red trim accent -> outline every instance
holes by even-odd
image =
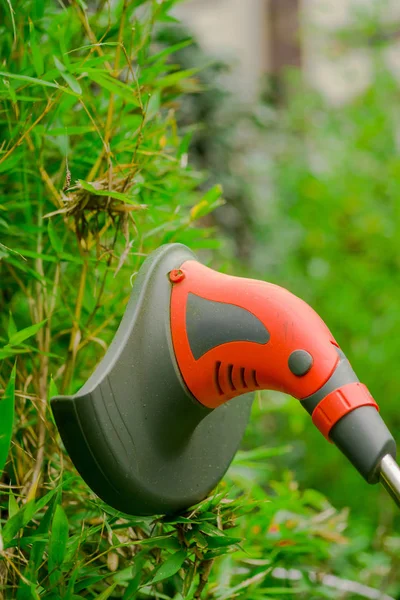
[[[173,283],[178,283],[182,281],[185,277],[185,276],[184,272],[180,269],[173,269],[169,274],[170,281]]]
[[[229,276],[212,270],[193,259],[180,266],[185,276],[178,285],[173,285],[171,295],[171,326],[173,346],[180,371],[187,386],[195,398],[207,407],[214,408],[236,396],[258,389],[267,389],[281,391],[301,399],[313,394],[325,384],[335,369],[339,360],[336,341],[323,321],[311,307],[288,291],[271,283]],[[243,341],[228,342],[211,349],[196,361],[191,351],[186,330],[186,306],[189,292],[206,299],[235,305],[251,312],[265,325],[270,334],[270,341],[265,344]],[[313,366],[307,374],[301,377],[296,376],[289,370],[288,359],[291,353],[299,349],[306,349],[313,356]]]
[[[312,420],[316,426],[327,439],[329,439],[329,434],[332,428],[342,417],[356,409],[363,406],[374,406],[379,412],[379,407],[373,398],[365,385],[358,382],[354,382],[345,385],[327,395],[317,406],[314,410],[312,416]]]

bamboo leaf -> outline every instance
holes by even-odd
[[[115,589],[117,585],[117,583],[114,583],[105,590],[100,594],[97,597],[96,595],[96,600],[107,600],[111,595]]]
[[[37,536],[32,546],[32,549],[30,557],[30,571],[33,576],[38,568],[43,556],[46,546],[46,542],[41,538],[41,534],[48,534],[57,504],[59,497],[57,494],[52,499],[43,517],[41,518],[40,523],[36,531]]]
[[[16,369],[16,365],[14,365],[3,397],[0,401],[0,475],[3,470],[7,459],[11,442],[14,419],[15,389]]]
[[[15,19],[15,12],[11,2],[11,0],[6,0],[6,2],[8,5],[11,17],[13,33],[14,43],[16,43],[17,37]]]
[[[48,222],[48,233],[51,244],[56,253],[58,254],[63,252],[63,241],[56,231],[54,224],[53,219],[49,219]]]
[[[0,173],[5,172],[10,172],[18,165],[19,165],[21,158],[20,154],[17,152],[13,152],[15,153],[10,154],[8,158],[2,162],[0,164]],[[1,155],[0,153],[0,157],[1,159]]]
[[[40,125],[36,126],[36,131],[40,133],[44,133],[48,136],[65,136],[66,134],[71,135],[80,135],[91,132],[95,131],[94,125],[90,124],[88,125],[84,125],[63,127],[55,127],[50,129]]]
[[[204,216],[208,214],[224,203],[220,198],[222,194],[222,189],[221,185],[216,185],[207,191],[198,204],[193,207],[190,212],[191,219],[194,220]]]
[[[17,332],[17,328],[11,312],[10,310],[9,316],[8,327],[7,331],[8,335],[8,339],[9,339]]]
[[[61,566],[65,558],[68,538],[68,521],[65,513],[61,505],[57,504],[52,521],[52,526],[49,544],[49,568],[51,572]]]
[[[19,510],[19,506],[14,495],[11,491],[9,495],[8,508],[8,512],[9,518],[13,517],[18,511]]]
[[[50,399],[59,395],[59,393],[56,385],[52,377],[50,380],[49,386],[49,390],[48,395],[49,399]]]
[[[210,548],[219,548],[240,544],[243,540],[240,538],[235,537],[227,536],[225,532],[219,529],[210,523],[203,523],[200,527],[201,532],[203,532],[207,537],[207,543]]]
[[[59,258],[79,264],[83,264],[83,259],[79,256],[78,256],[63,252],[58,257],[51,255],[28,250],[26,249],[20,249],[20,252],[26,257],[34,259],[40,259],[44,261],[54,263],[58,262]],[[90,261],[96,261],[92,258],[86,259]],[[17,250],[14,250],[14,254],[18,252]],[[32,275],[36,271],[31,271]]]
[[[156,573],[150,583],[153,584],[159,582],[163,580],[171,577],[177,573],[182,566],[187,556],[187,552],[184,550],[179,550],[173,554],[158,568]]]
[[[63,91],[70,94],[75,96],[77,95],[68,89],[58,85],[58,84],[29,76],[13,73],[0,71],[0,77],[3,77],[7,79],[12,79],[28,83],[39,85],[44,87],[48,87]]]
[[[38,323],[34,324],[15,333],[10,337],[9,342],[9,346],[14,346],[18,345],[22,343],[27,339],[35,335],[43,326],[46,323],[47,319],[46,319]]]
[[[190,78],[194,75],[198,73],[201,69],[197,68],[191,68],[193,69],[181,70],[174,73],[168,75],[155,81],[154,84],[156,88],[164,88],[171,87],[182,81]]]
[[[112,77],[105,72],[101,72],[97,70],[87,70],[87,74],[89,78],[103,88],[119,96],[129,103],[139,107],[140,104],[137,98],[137,93],[136,89]]]
[[[35,501],[31,500],[23,505],[12,517],[8,519],[3,529],[3,534],[2,534],[5,547],[8,548],[15,535],[29,523],[32,518],[36,508]]]
[[[33,22],[29,18],[30,40],[30,45],[32,54],[32,58],[35,70],[38,77],[44,74],[44,65],[43,56],[36,39],[36,33]]]
[[[67,84],[68,84],[72,91],[79,95],[82,95],[82,89],[80,85],[73,75],[69,73],[65,65],[55,56],[53,56],[54,63],[60,74]]]
[[[79,180],[79,184],[86,190],[97,196],[109,197],[120,200],[126,203],[144,208],[144,206],[139,204],[131,199],[131,197],[126,194],[118,192],[111,190],[99,190],[94,187],[91,183],[81,180]]]
[[[135,557],[133,565],[131,569],[131,573],[132,577],[126,590],[123,597],[123,600],[129,600],[133,598],[140,586],[140,584],[143,574],[143,569],[145,564],[148,557],[146,551],[140,551]]]
[[[149,57],[148,62],[150,63],[159,61],[184,48],[189,46],[193,44],[193,38],[188,39],[170,46],[161,51],[160,52]]]

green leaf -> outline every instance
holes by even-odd
[[[36,502],[35,506],[35,510],[36,512],[40,512],[47,505],[48,505],[51,500],[55,494],[59,493],[60,488],[59,484],[57,487],[51,490],[46,494],[38,500]]]
[[[190,212],[191,219],[194,220],[204,216],[210,213],[216,208],[224,203],[220,198],[222,194],[222,189],[221,185],[215,185],[214,187],[207,191],[198,204],[193,207]]]
[[[180,159],[183,155],[188,153],[190,145],[191,142],[194,134],[194,131],[188,131],[184,136],[181,141],[178,150],[178,156]]]
[[[79,180],[79,184],[86,190],[97,196],[109,197],[117,199],[129,204],[133,205],[140,206],[137,202],[133,201],[127,194],[125,194],[111,190],[99,190],[95,188],[92,184],[83,180]],[[142,205],[143,209],[145,207]]]
[[[7,330],[8,338],[9,339],[17,332],[17,328],[11,312],[10,310],[9,317],[8,326]]]
[[[25,549],[29,547],[30,548],[34,543],[39,542],[46,544],[48,543],[48,534],[44,534],[40,535],[37,534],[33,535],[24,535],[20,537],[14,539],[8,544],[8,548],[17,547],[21,549]]]
[[[87,70],[88,77],[101,87],[123,98],[127,103],[132,104],[137,107],[141,107],[137,97],[137,91],[136,86],[132,87],[112,77],[103,71],[103,73],[97,70]]]
[[[114,583],[100,594],[101,595],[96,596],[96,600],[107,600],[111,595],[117,586],[117,583]]]
[[[59,258],[64,261],[76,263],[74,264],[83,264],[83,260],[82,258],[71,254],[66,252],[62,252],[59,254]],[[94,259],[90,258],[89,261],[95,262]]]
[[[33,543],[30,555],[30,572],[32,577],[34,576],[42,560],[46,547],[47,543],[39,538]],[[41,519],[38,527],[35,533],[39,535],[44,534],[48,535],[48,533],[53,516],[57,505],[58,505],[59,496],[58,494],[50,499],[50,504],[44,515]]]
[[[214,525],[210,523],[205,522],[200,525],[200,530],[204,533],[209,536],[218,537],[225,537],[225,533],[220,529]]]
[[[55,383],[52,377],[51,377],[49,385],[48,396],[49,401],[50,399],[59,395],[59,392]]]
[[[28,83],[39,85],[44,87],[48,87],[53,88],[58,90],[62,90],[67,93],[72,94],[70,90],[52,82],[46,81],[42,79],[30,77],[30,76],[15,74],[16,73],[4,72],[0,71],[0,77],[3,77],[7,79],[13,79]],[[73,95],[76,96],[75,92]]]
[[[53,248],[57,254],[63,252],[63,241],[56,231],[54,224],[53,219],[49,219],[48,222],[48,233],[51,244]]]
[[[0,173],[8,171],[9,172],[11,172],[16,166],[20,165],[21,157],[21,156],[18,152],[14,151],[7,159],[0,163]],[[0,155],[0,160],[1,158],[1,153]]]
[[[52,526],[49,544],[49,570],[52,571],[62,566],[65,557],[68,538],[68,521],[65,513],[61,505],[57,504],[52,522]]]
[[[70,136],[73,135],[80,135],[91,132],[95,131],[94,125],[90,124],[86,125],[78,125],[74,126],[62,127],[47,128],[39,125],[36,128],[36,132],[43,133],[48,136],[65,136],[66,134]]]
[[[143,574],[143,569],[147,559],[148,559],[148,555],[146,550],[140,552],[135,556],[132,568],[131,570],[132,578],[128,585],[128,586],[124,593],[123,600],[130,600],[135,598],[136,593],[140,586],[140,584]]]
[[[94,584],[98,583],[98,582],[103,580],[105,577],[109,577],[109,572],[105,575],[95,574],[89,577],[85,577],[78,582],[76,584],[74,587],[74,591],[78,593],[79,592],[83,590],[87,589]],[[97,571],[94,571],[94,573],[97,573]]]
[[[21,579],[16,596],[17,600],[40,600],[40,597],[37,591],[37,587],[35,583],[28,583],[24,580]],[[25,577],[25,572],[24,575]]]
[[[9,493],[8,512],[9,518],[13,517],[19,510],[19,506],[15,498],[14,494],[11,492]]]
[[[161,93],[158,91],[154,91],[150,97],[146,110],[145,118],[147,123],[149,121],[153,118],[160,113],[161,103]]]
[[[179,571],[183,564],[187,556],[187,552],[184,550],[179,550],[173,554],[158,568],[154,577],[150,583],[153,584],[159,582],[163,580],[171,577]]]
[[[19,254],[24,258],[28,257],[31,258],[36,259],[40,259],[46,261],[55,263],[58,259],[54,256],[46,254],[28,250],[24,248],[20,248],[22,249],[16,250],[14,248],[14,252]],[[35,272],[32,269],[31,273]]]
[[[26,524],[28,524],[32,518],[35,511],[36,506],[34,500],[30,500],[30,501],[21,507],[12,517],[8,519],[3,529],[3,539],[5,547],[7,548],[14,537],[18,533],[20,529],[24,528]]]
[[[97,47],[108,46],[112,47],[113,46],[118,46],[121,44],[118,42],[100,42],[102,43],[97,43],[84,45],[76,48],[74,48],[68,51],[68,55],[83,50],[95,48]],[[89,62],[88,60],[87,63]]]
[[[193,538],[196,542],[197,546],[201,548],[202,550],[208,547],[208,541],[207,539],[201,532],[197,531],[193,533]]]
[[[197,68],[191,68],[193,69],[181,70],[174,73],[168,75],[155,81],[154,84],[156,88],[164,88],[171,87],[175,85],[183,80],[190,78],[194,75],[198,73],[201,69]]]
[[[33,22],[29,18],[30,40],[30,45],[32,54],[32,58],[35,70],[38,77],[44,74],[44,68],[43,55],[41,50],[37,42],[36,37],[36,33]]]
[[[11,441],[14,419],[15,389],[16,369],[16,365],[14,365],[3,397],[0,401],[0,475],[3,470],[8,456]]]
[[[193,38],[188,39],[183,41],[167,47],[163,50],[158,53],[153,55],[148,58],[148,63],[159,61],[184,48],[189,46],[193,44]]]
[[[53,56],[54,63],[60,74],[75,94],[82,95],[82,90],[78,82],[73,75],[69,73],[65,65],[55,56]]]
[[[11,0],[6,0],[10,13],[12,24],[13,33],[14,43],[16,42],[17,38],[16,26],[15,22],[15,18],[14,14],[15,12],[11,2]]]
[[[227,536],[224,531],[222,531],[210,523],[201,523],[200,529],[207,537],[207,542],[209,547],[212,548],[227,547],[227,546],[240,544],[243,540],[239,538]]]
[[[15,91],[13,87],[11,86],[9,81],[7,80],[3,80],[2,82],[7,91],[7,95],[15,105],[16,101],[17,103],[17,96]]]
[[[35,335],[43,326],[47,321],[46,319],[38,323],[34,324],[15,333],[10,337],[9,342],[9,346],[14,346],[18,345],[22,343],[27,339]]]
[[[211,537],[211,535],[208,539],[208,544],[209,548],[222,548],[230,546],[236,546],[242,542],[244,541],[240,538],[232,537],[228,536],[220,537]]]

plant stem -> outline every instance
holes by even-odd
[[[214,563],[214,559],[209,559],[201,562],[199,568],[200,581],[196,591],[194,595],[194,600],[199,600],[204,589],[208,582],[209,577]]]
[[[80,339],[80,320],[86,283],[88,270],[88,264],[87,260],[84,260],[83,266],[81,274],[77,298],[75,307],[74,318],[71,333],[68,352],[61,391],[65,394],[70,384],[75,365]]]

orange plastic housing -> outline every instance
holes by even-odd
[[[336,341],[323,321],[309,305],[288,291],[274,284],[221,274],[195,261],[184,262],[179,271],[179,277],[175,272],[172,278],[171,309],[171,325],[173,346],[179,368],[186,385],[197,400],[209,408],[214,408],[236,396],[259,389],[267,389],[285,392],[299,399],[303,399],[319,390],[329,378],[335,369],[339,360]],[[264,344],[246,341],[231,341],[212,348],[196,360],[193,356],[189,342],[186,323],[186,309],[189,292],[211,301],[231,304],[249,311],[263,323],[270,334],[270,340]],[[314,358],[310,371],[301,377],[292,373],[288,364],[289,357],[295,350],[306,350]]]

